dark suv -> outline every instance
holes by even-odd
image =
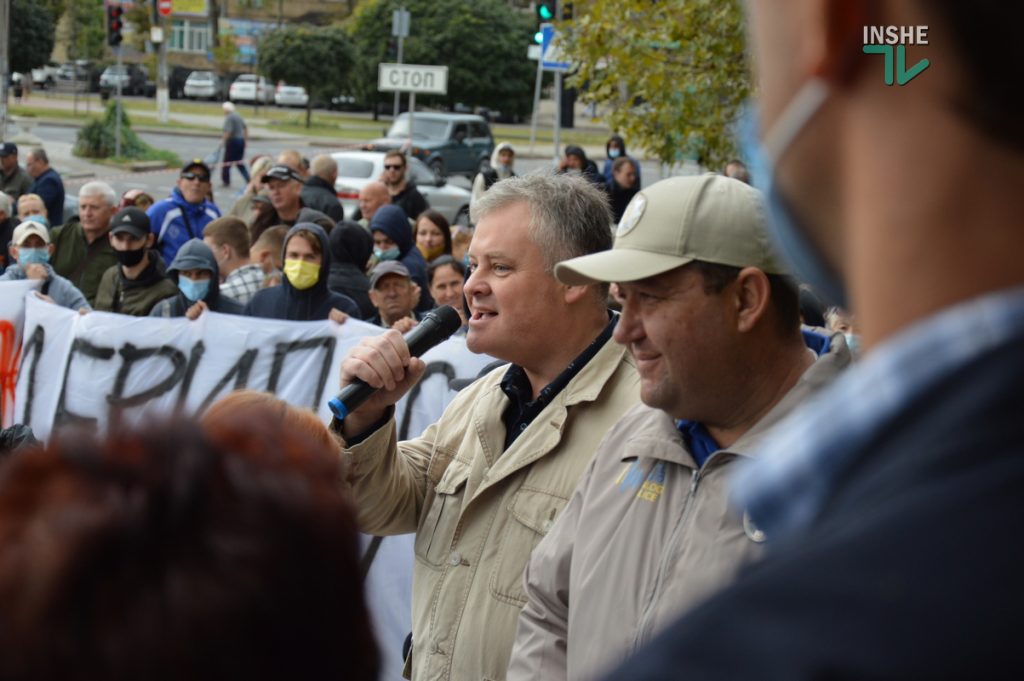
[[[413,119],[411,154],[431,167],[437,175],[462,174],[472,179],[489,161],[494,145],[490,127],[484,118],[476,115],[437,113],[416,113]],[[384,138],[374,140],[364,146],[365,149],[379,151],[404,147],[409,139],[409,113],[402,113],[395,120]]]
[[[144,95],[147,91],[147,74],[141,67],[135,64],[123,64],[119,67],[115,64],[107,67],[100,76],[100,90],[101,96],[106,97],[116,93],[118,81],[120,81],[123,95]]]

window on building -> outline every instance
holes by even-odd
[[[182,52],[205,53],[210,49],[210,32],[208,23],[204,20],[174,19],[172,23],[172,28],[168,46],[170,50]]]

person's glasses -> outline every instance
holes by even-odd
[[[385,170],[401,170],[405,167],[404,166],[399,164],[397,165],[389,164],[385,164],[384,167]]]
[[[191,172],[185,172],[180,175],[181,179],[188,180],[190,181],[195,180],[205,183],[210,181],[209,175],[195,173]]]

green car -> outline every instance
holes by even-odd
[[[364,146],[365,150],[382,151],[392,149],[407,149],[410,154],[425,163],[440,177],[456,174],[465,175],[471,179],[488,164],[495,144],[487,120],[478,115],[416,112],[412,122],[412,134],[410,143],[410,115],[402,112],[393,122],[385,137],[371,141]]]

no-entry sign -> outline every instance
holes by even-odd
[[[164,16],[168,16],[172,14],[172,0],[158,0],[158,10],[160,14]]]

